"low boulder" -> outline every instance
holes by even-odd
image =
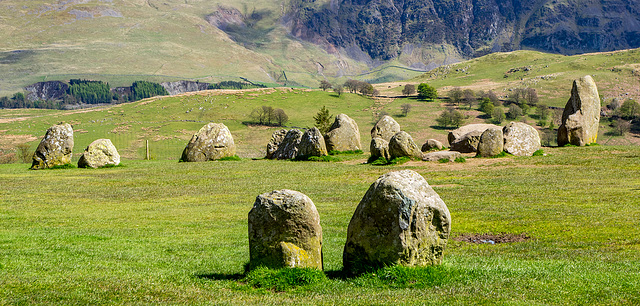
[[[351,151],[362,150],[362,145],[361,145],[359,128],[356,122],[345,114],[339,114],[325,136],[326,147],[328,151],[336,150],[337,151]]]
[[[266,154],[266,159],[271,159],[275,158],[273,156],[284,139],[287,133],[287,130],[283,129],[279,129],[281,130],[278,130],[273,133],[269,142],[267,145]]]
[[[482,157],[491,157],[500,154],[504,149],[504,141],[503,130],[499,128],[490,127],[483,132],[480,137],[477,149],[477,156]]]
[[[407,132],[400,131],[391,138],[389,142],[389,153],[391,158],[402,157],[422,158],[422,153],[411,137]]]
[[[388,141],[397,133],[401,131],[400,126],[391,116],[385,115],[375,124],[371,131],[371,139],[378,137]]]
[[[38,146],[33,156],[31,170],[44,169],[69,164],[71,163],[73,147],[74,146],[73,129],[69,123],[54,125],[47,130],[44,137]]]
[[[250,259],[250,269],[262,266],[273,268],[310,268],[323,269],[322,246],[322,232],[319,215],[313,202],[305,195],[296,191],[284,189],[262,194],[257,197],[253,206],[248,215],[248,228]]]
[[[516,156],[532,156],[534,152],[535,152],[541,148],[541,140],[538,131],[533,127],[525,123],[519,122],[511,122],[503,128],[504,140],[504,151],[505,151]]]
[[[109,139],[99,139],[92,142],[85,150],[78,162],[78,168],[98,168],[110,165],[115,166],[120,164],[120,156],[115,147]]]
[[[443,159],[446,159],[453,162],[454,161],[458,158],[462,157],[462,153],[455,151],[438,151],[434,152],[428,153],[423,154],[422,160],[425,161],[439,161]]]
[[[439,141],[434,139],[428,139],[423,145],[421,148],[422,153],[423,152],[427,152],[433,150],[442,150],[444,149],[444,145]]]
[[[191,139],[183,151],[181,161],[188,162],[199,162],[210,161],[232,156],[236,155],[236,149],[234,140],[228,128],[223,123],[210,123],[203,126]]]
[[[277,146],[277,150],[272,154],[272,159],[295,159],[298,155],[299,145],[302,139],[303,132],[298,129],[290,129],[285,135],[281,142]]]
[[[495,128],[501,128],[497,126],[490,124],[470,124],[449,132],[448,137],[449,144],[452,151],[457,151],[463,153],[467,153],[476,152],[480,137],[485,130],[492,127]]]
[[[301,138],[298,148],[298,156],[302,156],[306,157],[311,156],[324,156],[328,155],[326,146],[324,138],[318,128],[314,127],[304,132]]]
[[[597,87],[591,76],[587,76],[574,80],[570,98],[566,105],[562,115],[562,122],[558,130],[557,141],[559,146],[563,146],[567,144],[572,144],[578,146],[583,146],[587,144],[596,143],[600,118],[601,103]]]
[[[381,138],[376,137],[371,140],[370,149],[372,159],[376,159],[380,157],[384,157],[387,161],[391,159],[391,157],[389,153],[389,143],[385,140]]]
[[[449,238],[451,226],[451,217],[447,206],[422,176],[411,170],[403,170],[385,174],[378,178],[370,187],[358,205],[348,227],[347,238],[343,253],[343,265],[345,270],[354,273],[391,265],[422,266],[440,264],[443,258],[443,253]]]

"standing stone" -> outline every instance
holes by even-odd
[[[407,156],[405,157],[422,158],[422,153],[409,134],[403,131],[397,133],[393,136],[389,142],[389,153],[391,158],[402,157]]]
[[[500,154],[504,149],[504,138],[502,129],[492,127],[487,129],[482,133],[478,143],[477,152],[476,156],[485,157],[491,157]]]
[[[270,141],[267,145],[266,156],[265,158],[270,159],[274,159],[273,154],[277,151],[279,146],[282,142],[287,134],[287,130],[283,129],[282,129],[275,131],[272,135]]]
[[[400,126],[391,116],[385,115],[375,124],[371,131],[371,137],[372,139],[377,137],[389,141],[396,133],[400,132]]]
[[[504,138],[504,150],[508,153],[518,156],[532,156],[534,152],[535,152],[541,148],[541,140],[538,131],[533,127],[525,123],[519,122],[511,122],[503,128]]]
[[[85,151],[78,161],[78,168],[98,168],[103,167],[107,165],[120,165],[120,156],[115,147],[109,139],[99,139],[92,142],[85,150]]]
[[[336,150],[339,151],[349,151],[362,150],[362,145],[361,145],[359,128],[356,122],[345,114],[338,114],[336,118],[325,138],[328,151]]]
[[[312,268],[323,269],[322,248],[322,230],[318,213],[314,204],[306,195],[296,191],[284,189],[262,194],[258,196],[248,216],[248,226],[250,257],[250,269],[262,266],[273,268]]]
[[[324,138],[318,128],[314,127],[309,129],[303,134],[299,144],[298,152],[298,156],[324,156],[328,155],[326,146]]]
[[[302,139],[303,132],[297,129],[290,129],[286,134],[283,139],[278,146],[276,151],[272,154],[272,159],[295,159],[298,155],[299,145]]]
[[[421,148],[422,153],[423,152],[427,152],[433,150],[440,150],[444,149],[444,145],[439,141],[434,139],[428,139],[423,145]]]
[[[389,153],[389,145],[388,141],[385,140],[377,137],[372,139],[370,146],[370,150],[372,158],[372,159],[376,159],[380,157],[382,157],[390,161],[391,157]]]
[[[228,128],[223,123],[209,123],[201,128],[191,139],[185,148],[182,155],[181,161],[190,162],[199,162],[215,160],[227,157],[234,156],[236,153],[236,147],[232,136]]]
[[[447,206],[422,176],[411,170],[403,170],[385,174],[378,178],[371,186],[360,202],[348,226],[347,239],[343,254],[343,265],[345,270],[354,272],[398,264],[409,266],[423,266],[441,263],[450,232],[451,218]]]
[[[59,125],[54,125],[48,129],[42,141],[41,141],[34,154],[31,169],[35,170],[40,169],[50,168],[63,165],[70,164],[71,162],[74,143],[72,126],[69,124],[57,124]]]
[[[470,124],[449,132],[448,137],[448,141],[450,145],[450,150],[459,152],[463,153],[467,153],[476,152],[480,137],[485,130],[492,127],[499,128],[498,126],[490,124]]]
[[[600,116],[600,99],[596,85],[591,76],[587,76],[574,80],[570,98],[567,103],[563,112],[562,118],[562,122],[558,130],[557,141],[559,146],[563,146],[567,144],[572,144],[578,146],[583,146],[587,144],[596,143]]]

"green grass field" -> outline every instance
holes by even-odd
[[[125,160],[122,167],[98,169],[27,170],[28,164],[0,164],[0,300],[2,304],[115,304],[148,303],[188,304],[218,303],[311,304],[640,304],[640,205],[636,198],[640,185],[640,147],[597,146],[578,148],[544,148],[548,156],[489,159],[468,158],[466,163],[411,162],[394,166],[372,166],[359,163],[367,159],[366,153],[354,161],[334,163],[251,160],[197,163]],[[340,277],[342,250],[351,214],[371,183],[384,172],[409,168],[423,175],[444,200],[452,214],[452,237],[477,233],[528,234],[530,241],[499,244],[475,244],[450,240],[442,266],[435,268],[382,271],[351,278]],[[324,237],[323,249],[327,279],[279,292],[251,286],[244,279],[243,265],[248,261],[247,215],[257,195],[282,187],[307,193],[319,210]]]

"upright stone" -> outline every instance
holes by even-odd
[[[393,136],[389,142],[389,153],[392,158],[401,157],[405,157],[422,158],[422,153],[409,134],[403,131],[397,133]]]
[[[262,266],[277,268],[287,267],[292,268],[312,268],[323,269],[322,250],[322,230],[318,213],[314,204],[306,195],[296,191],[283,189],[262,194],[258,196],[248,216],[248,226],[250,257],[250,269]]]
[[[463,153],[467,153],[476,152],[480,137],[485,130],[492,127],[499,128],[498,126],[490,124],[470,124],[449,132],[448,137],[448,141],[450,145],[450,150],[459,152]]]
[[[572,144],[578,146],[583,146],[587,144],[596,143],[600,116],[600,99],[596,85],[591,76],[587,76],[574,80],[570,98],[567,103],[563,112],[562,118],[562,122],[558,130],[557,141],[559,146],[563,146],[567,144]]]
[[[385,115],[375,124],[371,131],[371,139],[378,137],[388,141],[397,133],[401,131],[400,126],[391,116]]]
[[[272,159],[279,146],[282,142],[287,134],[287,130],[283,129],[282,129],[275,131],[272,135],[270,141],[267,145],[266,153],[266,157],[264,158],[271,159]]]
[[[47,130],[45,135],[34,153],[31,169],[35,170],[40,169],[51,168],[55,166],[70,164],[71,162],[74,143],[72,126],[69,124],[57,124],[59,125],[54,125]]]
[[[92,142],[85,150],[85,151],[78,161],[78,168],[98,168],[106,166],[111,165],[115,166],[120,164],[120,156],[115,147],[109,139],[99,139]]]
[[[450,232],[451,218],[447,206],[422,176],[411,170],[403,170],[385,174],[378,178],[371,186],[358,205],[348,227],[347,238],[343,254],[343,265],[345,270],[353,272],[397,264],[409,266],[423,266],[441,263]]]
[[[389,153],[389,145],[388,141],[385,140],[377,137],[372,139],[370,146],[370,150],[372,158],[372,159],[376,159],[380,157],[382,157],[388,160],[392,159]]]
[[[223,123],[209,123],[201,128],[191,139],[183,151],[181,160],[187,162],[199,162],[215,160],[227,157],[234,156],[236,153],[236,147],[232,136],[228,128]]]
[[[345,114],[338,114],[329,131],[325,136],[327,150],[330,151],[334,150],[341,151],[349,151],[362,150],[362,145],[361,145],[359,128],[356,122]]]
[[[533,127],[525,123],[519,122],[511,122],[503,128],[504,140],[504,151],[505,151],[516,156],[532,156],[534,152],[535,152],[541,148],[541,140],[538,131]]]
[[[487,129],[482,133],[478,144],[477,151],[477,156],[484,157],[491,157],[500,154],[504,149],[504,141],[503,130],[496,127],[492,127]]]
[[[298,156],[324,156],[328,155],[326,145],[324,139],[321,132],[315,127],[307,130],[302,136],[299,145],[298,152]]]
[[[272,159],[295,159],[298,155],[299,145],[302,139],[303,132],[297,129],[290,129],[286,134],[283,139],[278,146],[276,151],[272,154]]]

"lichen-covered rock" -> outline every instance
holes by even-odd
[[[85,150],[85,151],[78,161],[78,168],[98,168],[106,166],[111,165],[115,166],[120,164],[120,156],[115,147],[109,139],[99,139],[92,142]]]
[[[71,124],[57,124],[59,125],[54,125],[47,130],[44,137],[38,146],[33,156],[31,169],[42,169],[69,164],[71,163],[73,147],[74,146],[73,131]]]
[[[349,151],[362,150],[362,145],[361,145],[359,128],[356,122],[345,114],[339,114],[325,136],[326,144],[328,151],[336,150],[337,151]]]
[[[287,130],[283,129],[279,129],[281,130],[278,130],[273,133],[269,142],[267,145],[266,153],[266,157],[264,158],[270,159],[274,159],[273,154],[277,151],[279,146],[282,142],[287,134]]]
[[[403,170],[385,174],[378,178],[371,186],[360,202],[348,226],[347,239],[343,254],[343,265],[345,270],[353,272],[397,264],[409,266],[423,266],[441,263],[450,232],[451,218],[447,206],[422,176],[411,170]]]
[[[422,158],[422,153],[409,134],[403,131],[400,131],[391,138],[389,142],[389,153],[391,158],[402,157]]]
[[[503,130],[499,128],[490,127],[483,132],[480,137],[477,149],[477,156],[484,157],[491,157],[500,154],[504,149],[504,141]]]
[[[442,150],[444,149],[444,145],[439,141],[434,139],[428,139],[423,145],[421,148],[422,153],[423,152],[427,152],[433,150]]]
[[[187,162],[201,162],[215,160],[227,157],[234,156],[236,153],[236,147],[232,136],[228,128],[223,123],[210,123],[205,125],[195,134],[193,136],[185,148],[182,154],[181,160]]]
[[[371,139],[378,137],[388,141],[397,133],[401,131],[400,126],[391,116],[385,115],[375,124],[371,131]]]
[[[423,155],[422,160],[425,161],[439,161],[443,159],[447,159],[450,161],[455,161],[457,158],[462,157],[462,153],[455,151],[435,151],[437,152],[425,153]]]
[[[298,156],[303,156],[307,157],[312,156],[324,156],[328,155],[326,145],[324,139],[321,132],[315,127],[307,130],[302,136],[299,144],[298,151]]]
[[[570,98],[567,103],[563,112],[562,118],[562,122],[558,130],[557,139],[558,145],[563,146],[567,144],[572,144],[578,146],[583,146],[587,144],[596,143],[597,139],[601,105],[600,99],[596,85],[591,76],[587,76],[574,80]]]
[[[492,127],[497,128],[501,128],[497,126],[490,124],[470,124],[449,132],[448,137],[448,141],[450,145],[450,150],[459,152],[463,153],[467,153],[476,152],[480,137],[485,130]]]
[[[262,194],[258,196],[248,216],[248,226],[250,257],[250,265],[251,269],[261,266],[276,268],[312,268],[323,269],[322,248],[322,232],[319,215],[313,202],[305,195],[296,191],[284,189]]]
[[[505,151],[516,156],[532,156],[534,152],[535,152],[541,148],[541,140],[538,131],[533,127],[525,123],[519,122],[511,122],[503,128],[504,140],[504,151]]]
[[[371,140],[370,147],[370,151],[372,158],[372,159],[376,159],[380,157],[382,157],[388,160],[392,159],[389,153],[389,142],[381,138],[376,137]]]
[[[299,145],[302,139],[303,132],[298,129],[292,129],[287,132],[282,140],[277,147],[277,149],[270,158],[272,159],[295,159],[298,155]]]

